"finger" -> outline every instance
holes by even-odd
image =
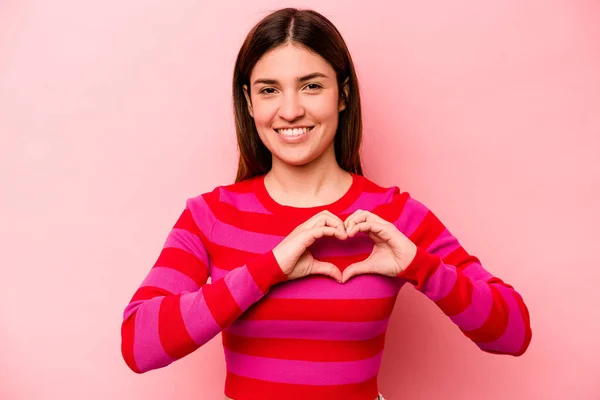
[[[315,226],[326,226],[333,227],[339,230],[340,235],[336,235],[342,240],[347,238],[347,233],[343,221],[338,217],[329,212],[322,214],[317,221]]]
[[[325,217],[329,220],[334,220],[338,223],[344,224],[340,217],[327,210],[324,210],[319,213],[315,215],[318,217]]]
[[[343,240],[347,238],[347,234],[345,230],[338,227],[322,226],[324,227],[317,227],[310,231],[315,231],[315,240],[324,236],[332,236],[337,238]]]
[[[334,279],[341,284],[342,281],[342,272],[333,264],[328,262],[320,261],[315,259],[311,271],[312,274],[316,274],[328,276]]]
[[[309,229],[319,226],[328,226],[340,229],[345,231],[343,221],[338,217],[329,212],[322,212],[310,219],[305,223],[305,227]]]
[[[363,212],[365,210],[359,209],[358,209],[348,216],[344,221],[344,225],[347,231],[351,229],[353,225],[355,225],[355,216]]]
[[[365,222],[360,222],[353,226],[351,230],[347,232],[349,237],[355,236],[358,232],[371,233],[383,240],[388,240],[392,238],[389,232],[387,232],[387,225],[382,224],[377,222],[371,222],[367,221]]]
[[[381,223],[385,223],[387,222],[369,211],[365,210],[358,210],[351,215],[344,221],[346,228],[347,232],[349,232],[353,229],[355,225],[359,223],[368,221]]]
[[[353,226],[354,224],[367,221],[376,222],[383,224],[389,223],[390,222],[373,213],[369,211],[365,210],[358,210],[352,214],[347,218],[345,222],[346,226],[350,225]]]
[[[322,227],[317,227],[307,230],[301,231],[299,237],[301,241],[304,248],[307,249],[314,244],[316,240],[326,236],[331,237],[336,237],[342,240],[346,239],[347,237],[346,233],[339,230],[339,229],[327,226],[320,226]]]
[[[320,214],[327,215],[336,219],[340,219],[341,222],[341,220],[338,216],[332,213],[332,212],[328,210],[324,210],[319,213]]]
[[[305,246],[308,247],[313,244],[316,240],[326,236],[332,237],[336,237],[343,240],[347,237],[346,233],[341,231],[337,228],[326,226],[322,226],[320,227],[316,227],[309,230],[305,232],[306,236],[305,242]]]
[[[373,222],[362,221],[360,222],[354,222],[353,220],[351,228],[347,230],[348,236],[351,237],[355,235],[359,232],[370,232],[373,227]]]
[[[341,283],[344,283],[351,279],[352,277],[365,274],[375,273],[374,268],[372,264],[365,260],[365,261],[358,262],[351,265],[344,269],[342,276]]]
[[[391,223],[378,215],[374,213],[369,211],[366,211],[360,215],[366,215],[366,221],[370,221],[377,222],[381,224],[387,224]]]

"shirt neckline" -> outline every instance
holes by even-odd
[[[264,180],[266,175],[260,175],[255,178],[254,185],[255,192],[259,200],[263,206],[273,213],[280,214],[290,214],[296,216],[300,215],[305,216],[311,216],[326,209],[335,214],[339,214],[352,205],[361,193],[363,181],[362,176],[350,172],[352,179],[352,183],[345,193],[338,199],[331,203],[317,206],[307,207],[298,207],[280,204],[271,197],[266,188]]]

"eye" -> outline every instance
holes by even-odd
[[[271,87],[267,87],[262,89],[259,91],[259,94],[268,94],[266,95],[274,94],[276,89],[275,89]]]
[[[315,83],[311,83],[307,85],[306,84],[306,88],[311,91],[315,91],[323,87],[319,84]]]

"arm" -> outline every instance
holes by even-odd
[[[207,284],[210,268],[210,260],[205,244],[208,239],[195,221],[208,221],[210,212],[202,197],[188,200],[186,208],[168,235],[166,242],[157,260],[125,309],[121,330],[122,340],[121,351],[126,364],[135,372],[140,373],[166,366],[194,351],[215,336],[234,321],[250,306],[264,296],[271,286],[287,279],[278,264],[272,252],[257,256],[244,265],[231,270],[223,279]],[[200,210],[209,214],[199,216]],[[212,230],[213,222],[207,230]]]
[[[407,280],[434,302],[461,330],[470,339],[485,352],[518,356],[523,354],[529,345],[532,336],[528,310],[520,294],[509,285],[485,270],[477,258],[466,251],[436,216],[421,203],[411,198],[407,193],[402,193],[403,209],[395,225],[402,232],[417,246],[417,254],[411,263],[399,276]]]

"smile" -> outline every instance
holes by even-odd
[[[311,127],[304,127],[289,129],[291,128],[278,129],[274,129],[277,133],[283,136],[292,137],[300,136],[305,134],[314,128],[314,126],[309,126]]]

